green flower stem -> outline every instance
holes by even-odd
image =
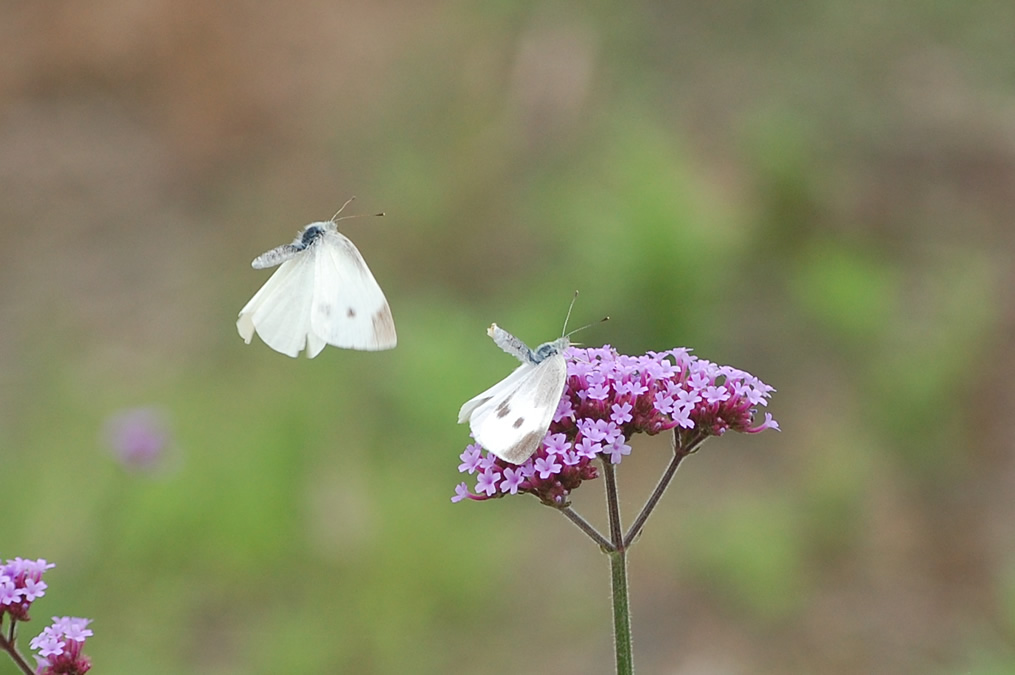
[[[16,622],[12,620],[7,637],[0,635],[0,649],[7,652],[18,667],[23,672],[27,675],[34,675],[35,670],[29,665],[17,650],[15,643],[15,626]]]
[[[611,581],[613,597],[614,632],[616,664],[616,671],[618,675],[633,675],[634,672],[628,587],[626,564],[626,550],[609,552],[611,571]]]
[[[610,558],[616,672],[620,675],[634,675],[629,593],[626,560],[627,551],[642,530],[647,520],[670,484],[682,460],[697,451],[706,436],[681,437],[675,432],[673,438],[673,458],[627,534],[623,533],[615,468],[606,458],[602,458],[602,473],[604,478],[609,525],[609,540],[569,506],[557,509],[596,543]]]
[[[614,550],[613,544],[604,537],[589,523],[569,506],[566,506],[558,509],[562,514],[570,520],[595,542],[604,552],[610,552]]]
[[[613,550],[607,552],[610,559],[616,669],[617,675],[634,675],[628,582],[626,564],[626,548],[624,542],[622,525],[620,521],[619,498],[614,467],[607,459],[602,464],[605,481],[611,541]]]

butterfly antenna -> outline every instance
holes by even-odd
[[[565,330],[574,304],[580,291],[576,290],[573,297],[566,316],[562,333],[562,337],[568,337],[595,324],[589,324],[568,332]],[[609,320],[610,316],[606,316],[598,322],[594,323],[601,323]]]
[[[346,216],[339,218],[339,216],[342,212],[350,203],[357,198],[354,196],[347,200],[331,219],[331,222],[335,223],[339,220],[370,216],[384,216],[385,212],[381,212],[374,214],[359,214]]]
[[[611,318],[609,316],[605,316],[597,322],[591,323],[576,329],[566,334],[565,337],[568,337],[573,334],[590,327],[599,323],[606,322]]]
[[[567,334],[566,329],[574,304],[578,296],[579,292],[577,289],[574,294],[565,318],[564,325],[562,331],[562,336]]]
[[[342,212],[350,203],[357,198],[353,196],[347,200],[333,216],[330,221],[335,223],[339,216]]]

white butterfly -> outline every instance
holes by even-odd
[[[281,265],[240,312],[236,325],[240,335],[249,345],[255,330],[268,347],[295,358],[305,347],[308,358],[314,358],[328,343],[337,347],[371,351],[391,349],[396,346],[397,338],[389,306],[383,293],[358,250],[348,238],[337,231],[337,212],[330,221],[315,222],[306,226],[291,244],[283,245],[262,254],[252,261],[252,267],[260,269]]]
[[[460,410],[458,423],[468,420],[475,440],[485,449],[507,462],[521,464],[535,453],[546,434],[562,395],[566,379],[567,367],[564,352],[571,344],[567,335],[532,350],[520,340],[493,323],[486,332],[501,349],[522,361],[521,365],[502,381],[465,403]]]

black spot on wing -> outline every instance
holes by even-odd
[[[497,407],[495,412],[498,418],[502,418],[507,416],[511,411],[508,398],[500,403]]]
[[[348,306],[346,314],[347,318],[351,318],[349,319],[355,318],[356,314],[355,308],[349,307]]]
[[[517,429],[521,427],[524,423],[526,418],[522,417],[518,417],[513,424],[513,428]]]

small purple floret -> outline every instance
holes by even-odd
[[[461,455],[462,462],[458,468],[459,472],[473,474],[476,472],[482,459],[482,448],[478,444],[474,443],[467,446]]]
[[[516,468],[506,467],[503,472],[503,479],[499,487],[500,491],[505,493],[516,494],[526,478],[525,473],[521,468]]]

